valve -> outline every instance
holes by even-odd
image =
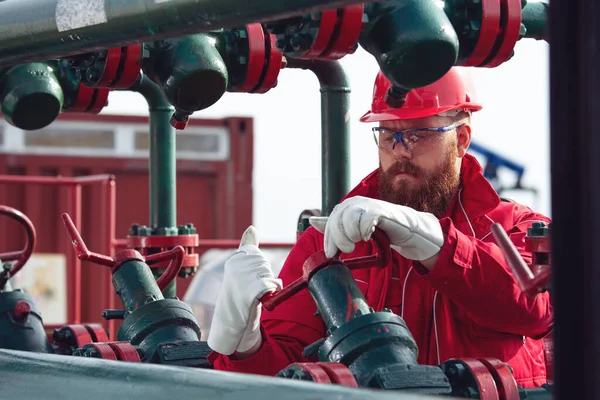
[[[100,324],[70,324],[54,330],[52,336],[55,353],[63,355],[72,355],[74,351],[85,346],[85,345],[96,342],[108,342],[108,334]]]
[[[525,238],[526,250],[532,253],[532,262],[529,266],[523,260],[518,251],[500,224],[494,223],[491,228],[492,233],[506,260],[521,290],[527,295],[532,297],[549,289],[551,276],[550,241],[550,228],[546,226],[544,222],[534,222],[528,230]]]
[[[428,85],[436,81],[446,74],[455,63],[458,55],[459,44],[457,35],[444,11],[436,0],[395,0],[368,4],[365,8],[368,20],[360,37],[359,43],[364,49],[375,57],[383,73],[392,83],[385,102],[391,107],[402,107],[410,90]]]
[[[352,269],[367,268],[385,268],[389,265],[391,251],[388,239],[384,232],[377,228],[371,237],[374,255],[342,260],[339,253],[329,260],[321,250],[309,257],[303,265],[301,277],[278,292],[265,295],[260,300],[265,309],[271,310],[304,288],[308,289],[317,306],[317,315],[324,319],[328,336],[304,348],[303,355],[308,358],[318,355],[318,362],[293,363],[278,373],[279,377],[355,387],[365,387],[389,390],[406,390],[414,393],[475,398],[486,400],[518,400],[530,395],[551,399],[550,387],[526,390],[519,388],[508,365],[498,360],[482,358],[474,359],[451,359],[439,366],[418,365],[417,360],[417,346],[404,320],[387,309],[377,312],[370,308],[351,273]]]
[[[184,259],[185,251],[182,246],[176,246],[169,250],[146,256],[133,249],[122,250],[112,257],[91,252],[87,248],[69,215],[65,213],[62,217],[66,229],[72,241],[77,257],[82,260],[109,267],[112,273],[112,282],[123,304],[124,310],[107,310],[102,314],[108,318],[114,317],[124,319],[117,334],[117,342],[127,342],[134,347],[142,362],[155,363],[170,363],[176,365],[195,363],[190,360],[206,351],[204,343],[199,341],[200,329],[191,309],[188,305],[177,299],[164,299],[162,292],[178,274]],[[97,349],[99,342],[86,345],[80,350],[76,350],[73,355],[101,357],[104,353]],[[153,276],[149,264],[169,262],[164,273],[156,281]],[[108,347],[114,342],[107,342]],[[117,352],[113,345],[112,351]]]
[[[54,352],[47,340],[40,312],[32,296],[19,289],[11,290],[9,279],[16,275],[28,261],[35,247],[36,239],[36,231],[30,219],[23,213],[13,208],[6,206],[0,206],[0,213],[16,221],[24,228],[26,235],[25,247],[21,250],[9,252],[0,254],[0,258],[3,268],[0,274],[0,348],[47,353]]]
[[[58,79],[57,64],[53,61],[24,64],[6,68],[0,71],[0,101],[3,118],[12,125],[23,130],[35,130],[44,128],[57,118],[63,105],[64,97],[62,89]]]
[[[537,18],[537,14],[526,15],[522,19],[522,6],[528,2],[520,0],[451,0],[445,2],[445,9],[458,35],[460,43],[460,51],[456,65],[493,68],[498,66],[512,58],[515,45],[519,39],[526,36],[526,25],[538,27],[539,23],[530,18]]]
[[[296,239],[297,242],[304,233],[310,226],[309,220],[311,216],[322,216],[322,213],[320,209],[307,209],[302,211],[298,219],[297,226],[297,232]]]
[[[194,35],[163,40],[144,44],[145,58],[142,67],[145,74],[160,86],[167,99],[176,109],[170,123],[177,129],[184,129],[192,113],[209,107],[216,103],[223,95],[227,89],[228,79],[227,68],[215,45],[215,33],[203,33]]]
[[[195,226],[192,224],[181,225],[171,231],[164,229],[154,232],[152,228],[143,225],[133,224],[127,237],[127,246],[137,251],[144,256],[148,256],[160,252],[179,246],[185,248],[185,254],[183,258],[181,269],[179,271],[178,276],[182,278],[187,278],[193,275],[197,271],[199,264],[199,257],[195,250],[199,243],[199,238]],[[157,262],[150,265],[151,268],[156,268],[161,269],[166,267],[166,262]]]
[[[280,70],[284,67],[285,61],[281,52],[277,45],[276,37],[268,32],[261,24],[256,23],[247,25],[242,28],[235,28],[222,31],[217,37],[217,47],[227,67],[229,78],[227,91],[239,93],[265,93],[276,86]]]
[[[142,44],[136,44],[128,46],[112,48],[96,52],[79,55],[61,60],[62,67],[69,71],[74,75],[75,79],[90,88],[99,88],[126,89],[132,86],[136,81],[141,71],[142,51]]]
[[[108,105],[108,97],[111,89],[106,88],[92,88],[78,81],[71,69],[64,68],[60,68],[60,81],[64,94],[64,103],[62,108],[62,112],[98,114],[104,107]]]
[[[358,46],[358,41],[365,19],[363,5],[353,5],[344,8],[328,10],[287,20],[264,24],[266,28],[274,35],[277,48],[288,57],[304,59],[333,60],[340,59],[348,54],[353,54]]]

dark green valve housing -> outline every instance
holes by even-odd
[[[16,66],[4,69],[0,74],[0,100],[3,117],[11,124],[21,129],[28,130],[40,129],[52,123],[59,116],[63,103],[63,92],[56,73],[56,65],[52,62],[35,62]]]
[[[405,95],[412,89],[429,85],[444,76],[457,61],[459,46],[458,37],[443,8],[437,0],[393,0],[366,4],[364,9],[369,19],[359,39],[360,45],[375,57],[383,74],[393,83],[386,102],[393,107],[401,107],[404,103]]]

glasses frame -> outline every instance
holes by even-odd
[[[392,146],[392,151],[394,151],[398,143],[402,143],[406,151],[412,152],[412,149],[410,149],[404,139],[405,135],[417,132],[431,132],[431,135],[446,133],[458,128],[464,124],[464,122],[457,122],[443,127],[415,128],[399,131],[394,131],[390,129],[382,127],[373,127],[372,130],[375,142],[379,148],[385,151],[389,151],[389,149],[382,148],[379,143],[378,136],[379,133],[386,133],[394,135],[394,142]],[[418,140],[413,147],[413,148],[418,146]]]

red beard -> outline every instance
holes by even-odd
[[[379,189],[380,199],[396,204],[410,207],[418,211],[429,212],[440,218],[446,213],[456,192],[459,182],[459,177],[455,171],[456,149],[453,145],[444,160],[434,171],[428,172],[412,164],[407,160],[399,161],[392,165],[384,172],[380,166]],[[395,176],[401,172],[409,174],[417,180],[403,179],[395,182]]]

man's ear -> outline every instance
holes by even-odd
[[[471,140],[472,130],[470,124],[465,124],[457,128],[457,154],[460,159],[466,154],[470,144]]]

